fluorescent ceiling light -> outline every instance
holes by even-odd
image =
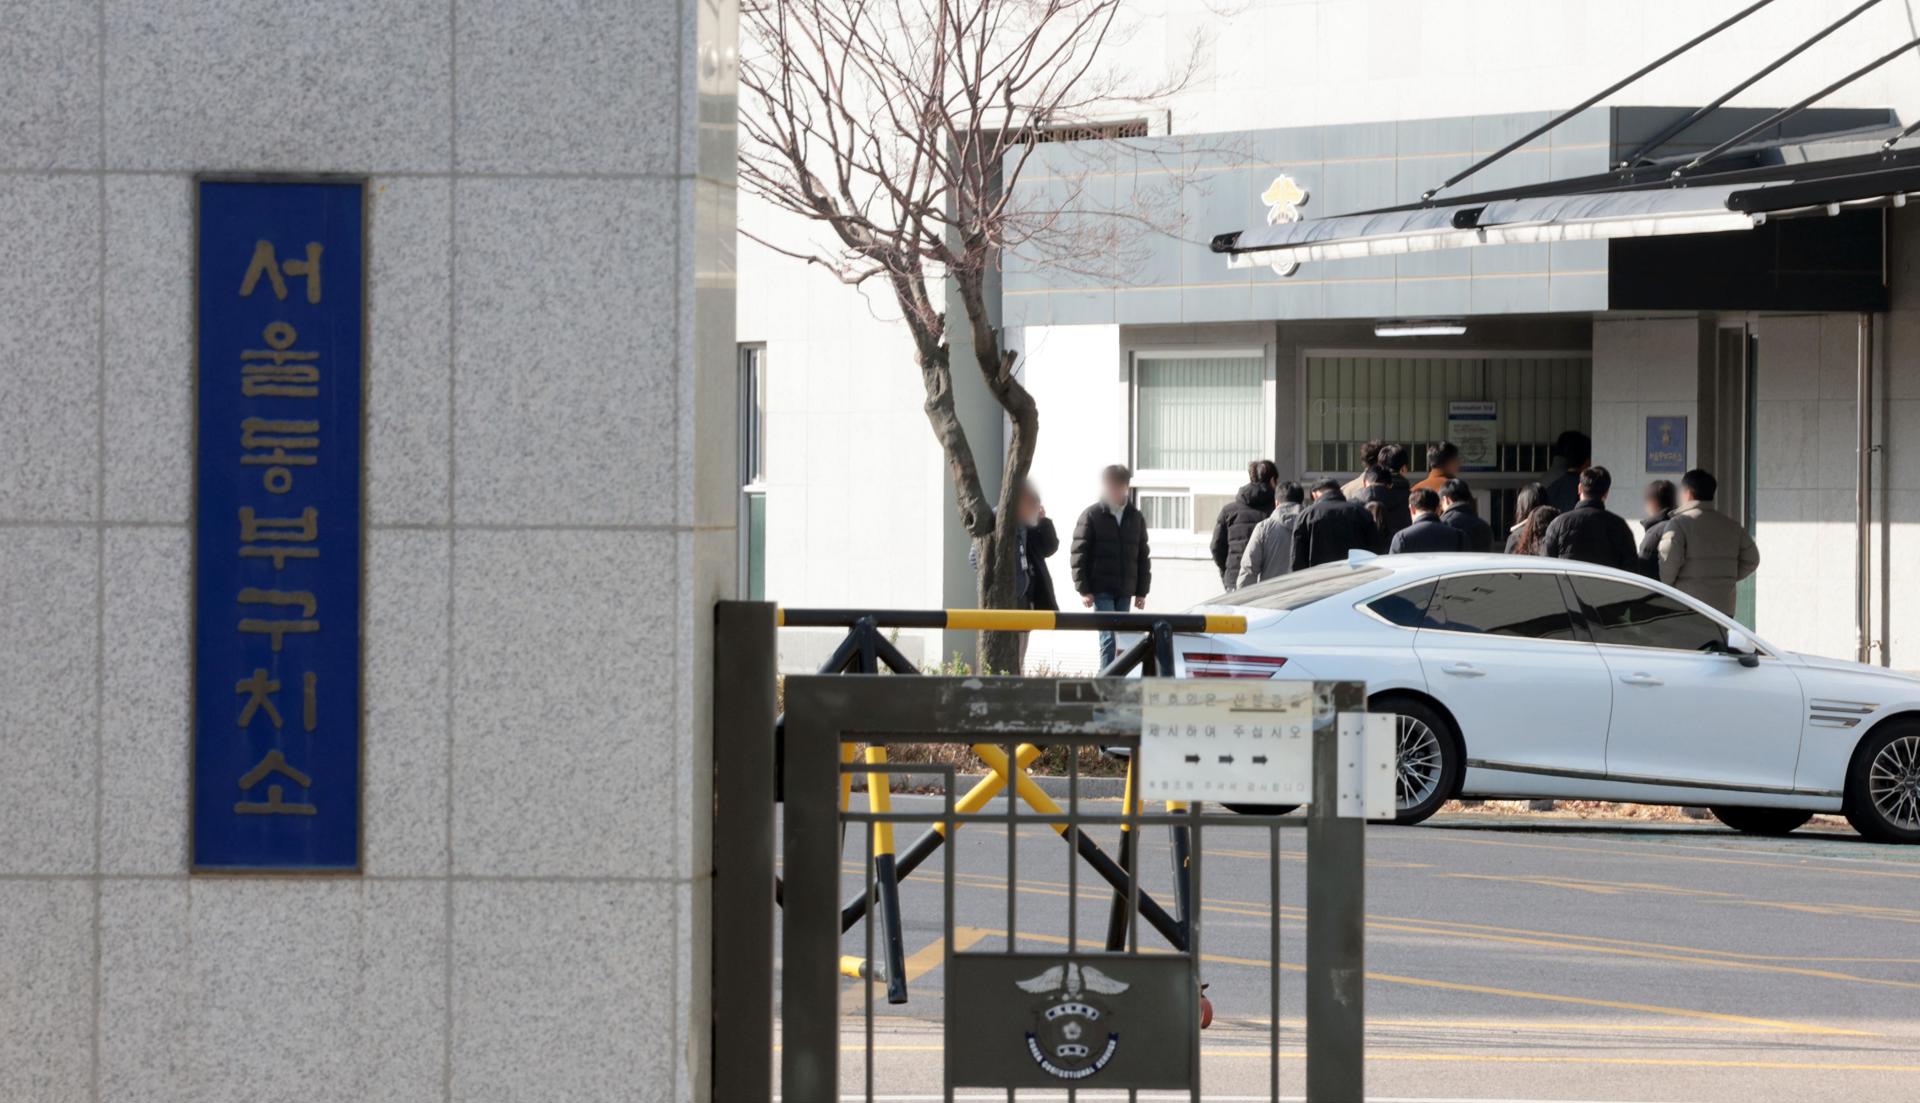
[[[1463,321],[1450,319],[1423,319],[1415,320],[1377,321],[1374,332],[1377,337],[1384,337],[1460,336],[1466,333],[1466,327]]]

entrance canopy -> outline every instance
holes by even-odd
[[[1616,176],[1591,177],[1507,194],[1482,194],[1448,205],[1413,206],[1275,224],[1216,236],[1210,246],[1236,268],[1385,256],[1479,246],[1645,238],[1752,230],[1772,219],[1836,214],[1859,207],[1904,206],[1909,196],[1920,194],[1920,166],[1904,151],[1718,174],[1716,182],[1685,186],[1656,178],[1622,184]]]

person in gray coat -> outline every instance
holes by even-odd
[[[1290,569],[1293,523],[1304,507],[1305,495],[1304,488],[1296,482],[1285,482],[1278,488],[1275,512],[1255,526],[1242,555],[1236,589],[1284,575]]]
[[[1742,525],[1718,511],[1711,505],[1717,490],[1717,479],[1702,469],[1689,470],[1681,480],[1681,505],[1671,516],[1660,538],[1658,549],[1659,579],[1731,617],[1735,613],[1737,583],[1753,574],[1761,563],[1758,547]]]

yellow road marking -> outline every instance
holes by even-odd
[[[1366,979],[1384,983],[1519,999],[1586,1006],[1734,1024],[1789,1033],[1841,1036],[1876,1037],[1872,1032],[1853,1030],[1772,1019],[1609,999],[1538,992],[1373,972],[1367,972]],[[1206,962],[1269,969],[1272,964],[1262,960],[1202,952],[1201,959]],[[1065,944],[1068,940],[1063,937],[1020,932],[1017,939],[1051,944]],[[1304,965],[1282,962],[1278,967],[1286,972],[1305,973]]]
[[[1752,1031],[1732,1026],[1661,1023],[1590,1022],[1576,1021],[1383,1019],[1368,1017],[1365,1023],[1366,1028],[1407,1028],[1455,1031],[1487,1030],[1507,1032],[1581,1032],[1725,1035],[1750,1035]],[[1264,1017],[1245,1018],[1220,1016],[1215,1019],[1215,1027],[1251,1026],[1264,1030],[1271,1021]],[[1282,1018],[1282,1027],[1305,1028],[1306,1020]]]
[[[1546,875],[1500,875],[1457,873],[1444,873],[1435,875],[1448,878],[1525,884],[1605,895],[1639,892],[1696,897],[1710,903],[1775,909],[1817,915],[1877,920],[1920,925],[1920,910],[1873,905],[1766,900],[1741,896],[1735,893],[1681,887],[1642,882],[1615,882]]]
[[[1736,949],[1709,949],[1695,945],[1679,945],[1598,936],[1594,934],[1573,934],[1451,920],[1369,915],[1367,925],[1420,934],[1452,934],[1454,929],[1604,945],[1614,945],[1762,963],[1817,963],[1821,965],[1920,965],[1917,957],[1818,957],[1788,953],[1742,953]],[[1591,882],[1680,895],[1704,895],[1723,898],[1714,903],[1737,903],[1759,907],[1781,907],[1790,911],[1820,909],[1820,913],[1844,913],[1855,919],[1891,919],[1906,923],[1905,910],[1873,905],[1801,905],[1784,901],[1762,901],[1726,894],[1636,882]],[[1267,904],[1216,897],[1205,902],[1208,911],[1252,917],[1267,917]],[[961,887],[1003,891],[1007,883],[986,874],[954,873],[954,884]],[[1067,895],[1064,884],[1042,880],[1020,880],[1021,892],[1033,895]],[[1081,882],[1081,901],[1103,901],[1109,897],[1105,882],[1095,877]],[[1520,880],[1531,883],[1539,878],[1497,878],[1488,874],[1437,874],[1482,880]],[[1893,982],[1832,973],[1832,978],[1859,980],[1865,984],[1897,984],[1908,987],[1908,982]],[[1283,919],[1294,920],[1307,914],[1299,905],[1281,905]],[[865,870],[849,863],[845,869],[856,874]],[[1389,924],[1418,924],[1419,930]]]
[[[1369,915],[1369,921],[1381,920],[1437,927],[1564,939],[1607,945],[1626,946],[1759,962],[1798,962],[1802,963],[1920,965],[1920,958],[1897,958],[1842,956],[1768,955],[1590,935],[1540,931],[1482,924],[1411,917],[1378,916]],[[1303,910],[1285,906],[1287,911]]]
[[[910,985],[944,963],[945,956],[944,936],[935,940],[904,958],[903,972]],[[954,931],[955,952],[963,952],[994,932],[981,928],[957,926]],[[864,1009],[865,980],[855,980],[843,989],[842,1012],[847,1013]],[[884,993],[884,984],[876,978],[875,989]]]
[[[1441,878],[1530,884],[1602,895],[1612,895],[1640,892],[1655,894],[1708,897],[1736,897],[1733,893],[1687,888],[1649,882],[1632,882],[1586,879],[1547,874],[1531,875],[1499,875],[1455,872],[1435,874]]]
[[[1686,1069],[1737,1069],[1771,1071],[1861,1072],[1920,1073],[1920,1065],[1868,1063],[1690,1058],[1623,1057],[1572,1055],[1532,1055],[1374,1052],[1367,1053],[1367,1062],[1411,1062],[1620,1066]],[[1202,1049],[1202,1058],[1248,1058],[1271,1059],[1272,1051],[1259,1045],[1246,1047]],[[940,1053],[945,1046],[931,1043],[876,1043],[872,1051],[899,1053]],[[1305,1050],[1281,1050],[1278,1055],[1285,1060],[1305,1060]],[[866,1047],[860,1042],[846,1042],[841,1045],[842,1052],[866,1052]]]
[[[1792,870],[1798,872],[1912,880],[1920,880],[1920,872],[1856,869],[1788,862],[1777,862],[1738,858],[1704,857],[1694,855],[1666,853],[1654,847],[1581,846],[1460,837],[1462,832],[1435,829],[1432,833],[1435,838],[1475,845],[1547,850],[1588,854],[1606,854],[1671,861]],[[1422,833],[1405,833],[1404,838],[1418,838]]]
[[[1699,948],[1442,921],[1369,915],[1366,923],[1372,929],[1565,950],[1604,955],[1668,961],[1888,987],[1920,990],[1920,982],[1873,977],[1785,964],[1779,962],[1920,964],[1910,959],[1823,959],[1785,956],[1769,957]],[[1265,904],[1215,899],[1205,902],[1206,911],[1266,919],[1270,914]],[[1003,889],[1005,882],[975,874],[956,874],[956,887]],[[1020,891],[1035,895],[1066,896],[1065,886],[1054,883],[1022,881]],[[1302,920],[1305,909],[1283,904],[1279,916],[1293,923]],[[1091,899],[1083,890],[1082,899],[1097,901],[1107,898],[1102,886]]]

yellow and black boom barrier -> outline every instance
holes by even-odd
[[[1012,632],[1058,630],[1149,632],[1158,624],[1174,633],[1243,634],[1247,629],[1244,615],[1105,612],[1060,612],[1041,610],[949,609],[937,610],[900,610],[776,609],[776,623],[781,627],[841,627],[852,629],[865,620],[880,628],[944,629]]]

